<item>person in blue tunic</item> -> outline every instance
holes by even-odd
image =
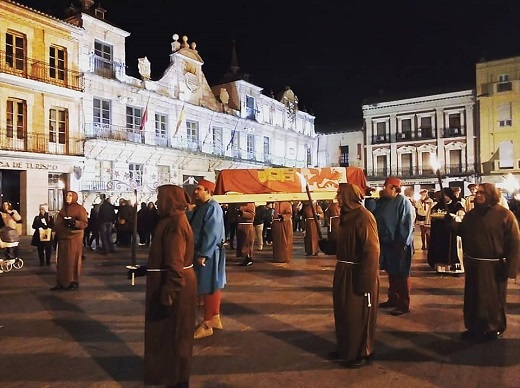
[[[195,206],[189,217],[191,226],[193,230],[195,247],[194,261],[199,297],[203,297],[204,307],[204,319],[194,332],[195,340],[213,335],[213,329],[222,329],[222,324],[220,316],[221,290],[226,285],[226,257],[224,245],[225,237],[224,215],[221,206],[211,197],[215,188],[215,183],[200,178],[194,190],[193,199]]]
[[[380,269],[387,271],[389,284],[388,293],[388,300],[379,304],[379,307],[385,308],[392,307],[391,314],[397,316],[410,312],[410,274],[413,249],[414,209],[407,197],[400,195],[401,189],[401,180],[395,177],[388,177],[385,181],[375,208],[374,213],[377,223],[380,246]]]

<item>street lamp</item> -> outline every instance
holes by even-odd
[[[131,275],[131,282],[132,286],[135,285],[135,272],[140,266],[136,264],[136,257],[137,235],[137,191],[135,188],[134,191],[130,198],[130,202],[133,208],[133,228],[131,250],[131,265],[125,267],[130,270]]]

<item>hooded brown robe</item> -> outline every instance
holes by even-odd
[[[275,212],[272,225],[273,258],[276,263],[286,263],[291,260],[293,247],[293,236],[292,213],[292,205],[288,202],[275,202]]]
[[[84,230],[88,225],[88,217],[86,209],[81,205],[77,203],[78,199],[78,194],[72,190],[66,193],[72,193],[72,204],[65,204],[56,217],[55,224],[55,230],[58,241],[57,250],[57,284],[65,288],[72,283],[79,283],[79,276],[81,272],[83,249],[83,240]],[[67,220],[63,217],[71,217],[75,220],[74,227],[67,227]]]
[[[251,202],[252,203],[240,204],[237,218],[237,227],[236,234],[237,242],[236,257],[248,258],[252,258],[254,238],[254,229],[253,222],[255,215],[255,204]]]
[[[319,242],[319,235],[318,228],[311,205],[307,202],[302,209],[302,215],[304,219],[305,223],[305,228],[304,243],[305,251],[306,255],[318,255],[319,251],[318,240]],[[314,206],[315,212],[318,219],[323,218],[323,211],[321,207],[318,203],[313,203],[312,206]]]
[[[507,326],[506,313],[507,278],[516,278],[518,262],[520,258],[520,236],[518,224],[515,216],[511,211],[498,204],[499,197],[493,184],[483,183],[478,188],[486,191],[486,203],[482,205],[475,203],[475,207],[465,215],[461,223],[454,223],[454,227],[462,238],[464,254],[465,281],[464,304],[464,322],[466,329],[476,335],[480,335],[490,332],[504,332]]]
[[[148,385],[164,385],[173,386],[179,383],[188,383],[191,369],[197,301],[197,285],[193,266],[194,244],[193,233],[185,213],[189,198],[187,194],[180,186],[164,185],[158,188],[158,212],[160,219],[155,229],[149,253],[147,268],[146,299],[145,318],[144,383]]]
[[[338,352],[344,360],[351,361],[370,356],[374,350],[374,345],[379,293],[379,273],[378,268],[380,251],[376,220],[372,213],[361,205],[363,194],[356,185],[345,183],[339,185],[338,199],[341,207],[340,224],[338,231],[337,250],[337,263],[335,268],[333,284],[333,304]]]

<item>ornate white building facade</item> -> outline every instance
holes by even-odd
[[[285,100],[279,101],[262,94],[262,88],[241,79],[210,87],[202,71],[203,61],[194,42],[189,43],[187,37],[174,34],[171,45],[170,64],[159,80],[150,80],[150,63],[145,56],[139,60],[140,79],[125,74],[125,39],[129,33],[108,23],[101,8],[91,9],[88,1],[83,1],[83,9],[74,11],[66,21],[84,28],[83,40],[80,44],[80,63],[85,76],[85,85],[80,126],[85,130],[85,163],[81,178],[80,190],[86,206],[98,201],[99,194],[107,193],[115,200],[130,197],[135,189],[138,193],[138,202],[155,201],[157,186],[168,183],[185,186],[188,190],[202,177],[215,181],[218,170],[240,168],[259,168],[271,166],[303,167],[316,165],[316,135],[314,129],[314,116],[294,108],[296,98],[290,89],[283,94]]]
[[[431,163],[431,155],[435,155],[438,161],[445,185],[465,186],[476,179],[476,164],[475,101],[474,90],[458,91],[390,101],[376,101],[362,105],[365,129],[366,169],[367,178],[371,186],[381,186],[386,176],[399,176],[407,186],[420,187],[434,189],[437,182],[436,175]]]

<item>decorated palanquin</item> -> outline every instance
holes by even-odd
[[[305,198],[307,183],[310,191],[316,194],[318,198],[333,198],[340,183],[348,182],[358,185],[364,193],[367,186],[366,179],[363,170],[357,167],[325,167],[323,168],[277,168],[255,169],[238,169],[222,170],[217,177],[215,195],[234,194],[247,194],[252,195],[267,194],[264,200],[294,199]]]

